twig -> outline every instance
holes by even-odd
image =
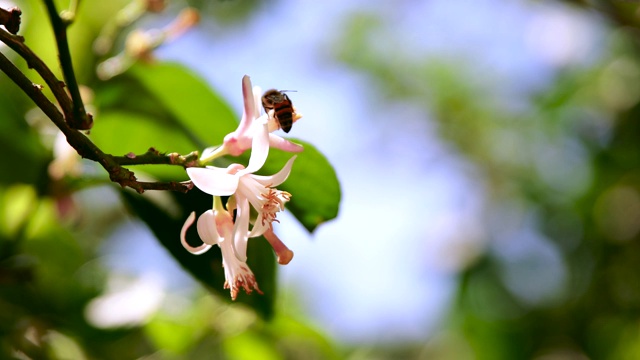
[[[182,156],[175,154],[164,155],[148,152],[138,159],[134,156],[116,157],[103,152],[84,135],[71,127],[66,123],[64,117],[57,108],[42,92],[42,86],[31,82],[10,60],[0,53],[0,69],[8,75],[10,79],[20,87],[54,123],[65,135],[69,144],[77,151],[80,156],[98,162],[109,174],[111,181],[116,182],[123,187],[130,187],[141,193],[147,190],[169,190],[187,192],[194,185],[190,182],[166,182],[154,183],[137,181],[134,173],[124,167],[118,162],[128,158],[127,164],[144,164],[146,160],[150,163],[179,165],[185,167],[190,165],[197,161],[197,152]]]
[[[164,154],[153,148],[150,148],[145,154],[137,155],[130,153],[121,157],[117,156],[113,156],[114,161],[121,165],[155,164],[174,165],[179,165],[185,167],[199,166],[199,153],[196,151],[190,153],[186,155],[181,155],[177,153]]]
[[[147,190],[166,190],[175,191],[183,193],[186,193],[193,188],[193,184],[191,181],[179,182],[173,182],[175,181],[167,182],[141,182],[137,181],[130,185],[125,185],[135,189],[138,193],[142,193]]]
[[[18,68],[0,52],[0,69],[8,75],[10,79],[20,87],[41,109],[67,137],[67,141],[76,149],[81,156],[96,161],[98,160],[98,156],[90,151],[94,149],[85,149],[82,138],[86,138],[85,136],[75,131],[68,127],[63,116],[58,109],[42,92],[42,86],[31,82]]]
[[[53,0],[44,0],[53,29],[58,49],[60,63],[67,86],[69,92],[72,100],[72,110],[73,116],[67,120],[72,128],[82,130],[87,130],[92,127],[93,121],[91,114],[86,113],[74,72],[68,42],[66,30],[68,23],[64,21],[59,15],[57,11]]]
[[[64,114],[67,119],[72,117],[72,104],[68,94],[64,89],[65,83],[56,78],[56,77],[43,61],[24,44],[24,38],[21,36],[11,34],[4,30],[0,29],[0,40],[26,60],[29,68],[36,70],[48,85],[59,104]]]
[[[17,34],[19,30],[20,25],[21,21],[21,10],[16,7],[7,10],[0,8],[0,25],[4,25],[7,30],[13,34]]]

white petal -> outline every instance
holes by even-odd
[[[235,175],[228,174],[226,169],[213,167],[203,168],[189,167],[186,171],[196,187],[208,194],[216,196],[227,196],[233,194],[236,190],[238,185],[239,177]]]
[[[199,255],[207,251],[211,248],[211,245],[203,244],[197,247],[193,247],[187,243],[186,238],[186,232],[188,228],[192,225],[195,219],[195,212],[192,212],[186,220],[181,230],[180,235],[181,242],[184,248],[193,254]]]
[[[250,212],[250,208],[247,199],[243,198],[237,198],[238,204],[235,227],[234,228],[234,240],[233,244],[235,255],[239,261],[246,262],[247,258],[246,254],[248,238],[248,231]]]
[[[249,234],[249,238],[256,237],[261,235],[268,229],[269,229],[270,224],[266,221],[265,220],[264,225],[262,220],[264,215],[260,214],[257,219],[252,229]]]
[[[254,134],[252,142],[252,148],[249,163],[246,169],[238,173],[239,176],[249,173],[253,173],[260,169],[264,164],[267,158],[269,150],[269,141],[267,123],[255,124]]]
[[[239,125],[237,131],[238,136],[242,136],[248,131],[249,131],[254,120],[257,116],[256,108],[254,100],[254,96],[252,90],[252,86],[251,81],[249,76],[245,75],[242,80],[242,88],[244,108],[243,115]]]
[[[271,148],[277,148],[277,149],[293,153],[298,153],[304,150],[303,146],[292,142],[277,135],[273,134],[269,134],[269,143]]]
[[[262,91],[260,87],[258,86],[254,86],[253,88],[253,92],[254,102],[256,110],[256,118],[259,114],[259,110],[262,106]]]
[[[293,156],[292,158],[288,160],[284,167],[277,173],[271,176],[267,176],[251,175],[252,178],[261,184],[265,186],[275,187],[283,183],[288,177],[291,171],[293,163],[297,156]]]
[[[204,243],[211,245],[216,245],[219,241],[219,235],[217,231],[215,220],[215,216],[213,210],[208,210],[199,217],[197,223],[197,227],[198,233]]]

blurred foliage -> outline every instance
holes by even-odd
[[[454,146],[454,151],[474,166],[467,175],[474,178],[484,198],[483,214],[485,255],[462,271],[457,300],[450,317],[447,346],[438,343],[425,345],[422,354],[431,354],[432,358],[519,359],[535,358],[600,359],[633,359],[639,357],[640,315],[640,199],[640,109],[637,2],[578,2],[593,23],[605,17],[606,47],[590,65],[558,67],[547,85],[518,99],[517,80],[506,84],[498,83],[471,59],[414,56],[412,48],[403,48],[393,37],[392,22],[370,13],[357,14],[346,23],[335,55],[341,62],[367,75],[377,87],[382,102],[410,103],[420,107],[437,123],[440,136]],[[423,356],[407,350],[386,358]],[[460,357],[459,349],[470,349]],[[502,92],[493,91],[498,87],[506,87]]]
[[[241,293],[232,305],[228,290],[223,289],[224,273],[218,247],[198,257],[188,253],[181,245],[178,234],[189,212],[202,213],[212,207],[212,197],[194,189],[186,194],[148,192],[142,195],[116,188],[97,164],[82,162],[83,176],[54,179],[48,174],[56,128],[3,73],[0,77],[0,87],[7,89],[0,98],[0,149],[4,155],[0,180],[0,359],[131,359],[138,358],[157,359],[202,358],[257,359],[256,351],[265,359],[295,358],[312,352],[320,360],[340,357],[324,336],[306,324],[291,318],[291,311],[277,312],[277,266],[273,250],[262,237],[249,242],[248,263],[265,295]],[[240,116],[199,75],[179,64],[151,60],[152,53],[127,53],[131,34],[139,26],[163,26],[189,2],[171,2],[163,14],[144,11],[145,1],[82,2],[69,34],[75,71],[88,96],[85,100],[96,120],[89,136],[102,150],[113,155],[140,154],[152,147],[162,152],[186,153],[221,143],[224,136],[235,129]],[[193,288],[190,294],[171,294],[165,289],[140,295],[130,274],[113,273],[102,260],[100,249],[132,221],[147,226],[147,236],[154,236],[166,251],[210,293]],[[319,224],[337,217],[341,191],[333,168],[313,145],[305,143],[305,152],[300,154],[289,179],[281,188],[294,194],[289,210],[311,233]],[[22,34],[26,42],[61,79],[53,35],[41,0],[16,2],[23,12]],[[190,4],[203,10],[201,15],[213,18],[222,26],[242,21],[259,8],[257,1],[194,1]],[[168,181],[188,180],[183,168],[147,165],[131,169],[140,177]],[[292,155],[274,151],[261,171],[271,174],[277,172]],[[3,46],[1,50],[35,83],[44,83],[25,61]],[[96,68],[107,59],[117,59],[103,73],[97,74]],[[139,311],[142,317],[128,317],[139,304],[147,304],[149,310]],[[193,226],[187,236],[195,245],[200,241]],[[218,158],[219,166],[246,159]],[[229,86],[241,97],[241,79]],[[55,1],[59,9],[64,9],[69,2]],[[93,47],[100,36],[100,47]],[[138,241],[135,234],[128,241]]]
[[[640,69],[637,3],[630,1],[554,1],[547,4],[567,3],[601,26],[606,37],[598,57],[579,66],[557,66],[545,86],[528,92],[516,91],[517,79],[501,84],[471,59],[416,55],[393,35],[394,18],[363,12],[347,18],[333,52],[340,62],[365,75],[376,86],[379,103],[409,104],[421,108],[454,153],[471,164],[468,174],[484,197],[482,214],[484,254],[460,272],[458,293],[446,324],[428,342],[391,346],[363,346],[350,352],[349,359],[443,358],[472,359],[566,358],[571,359],[634,359],[640,357],[640,187]],[[108,182],[101,170],[84,162],[85,180],[51,179],[47,173],[54,129],[4,75],[0,77],[0,88],[7,89],[0,98],[0,149],[4,154],[0,176],[0,358],[130,358],[331,359],[344,357],[322,334],[287,311],[278,311],[277,266],[271,250],[262,237],[249,242],[249,262],[265,295],[240,295],[237,303],[230,304],[217,248],[197,257],[183,250],[177,236],[189,211],[200,213],[211,207],[211,197],[195,190],[185,194],[136,194],[109,186],[93,189],[84,188]],[[194,72],[176,63],[134,61],[105,81],[96,76],[97,64],[122,52],[129,34],[139,23],[109,24],[129,1],[94,2],[84,2],[69,34],[75,66],[81,83],[92,89],[96,123],[90,138],[107,152],[119,155],[155,148],[161,151],[184,153],[218,143],[236,127],[238,116],[221,96]],[[162,302],[142,319],[106,327],[96,322],[89,311],[112,293],[114,277],[100,260],[99,247],[131,219],[144,224],[166,251],[209,292],[197,289],[191,294],[162,294]],[[295,194],[287,208],[308,231],[337,216],[341,190],[332,166],[310,143],[306,145],[283,188]],[[141,22],[160,24],[189,3],[223,30],[250,20],[251,15],[274,4],[269,1],[207,1],[173,2],[164,14],[141,14]],[[58,73],[51,33],[40,0],[19,2],[24,14],[23,34],[29,46]],[[133,169],[139,175],[168,180],[186,180],[183,169],[171,167],[143,166]],[[111,48],[100,56],[88,50],[106,26],[114,29]],[[262,173],[275,173],[290,155],[273,150]],[[22,60],[2,48],[34,82],[41,82]],[[247,161],[247,156],[222,159],[217,165]],[[114,318],[136,303],[110,309]],[[194,228],[186,235],[195,245],[198,241]],[[230,85],[240,95],[240,81]]]

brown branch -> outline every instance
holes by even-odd
[[[65,88],[65,84],[57,78],[44,62],[28,47],[24,43],[24,38],[21,36],[11,34],[1,29],[0,30],[0,40],[26,60],[28,67],[35,70],[44,80],[51,90],[62,110],[66,119],[72,118],[72,104],[68,94],[64,89]]]
[[[111,181],[116,182],[123,187],[130,187],[141,193],[147,190],[169,190],[187,192],[194,185],[190,182],[175,182],[161,183],[139,182],[132,171],[122,167],[118,161],[123,161],[123,158],[129,158],[132,165],[136,156],[115,157],[104,153],[83,134],[72,128],[66,123],[64,117],[57,108],[42,92],[42,86],[31,82],[10,60],[0,53],[0,70],[7,74],[12,81],[22,89],[65,135],[69,144],[77,151],[80,156],[98,162],[109,174]],[[156,161],[151,163],[173,164],[185,167],[197,163],[197,151],[186,156],[181,156],[176,154],[162,155],[148,152],[140,157],[145,161]],[[138,158],[135,164],[144,164]],[[157,159],[153,160],[154,155]]]
[[[0,8],[0,25],[4,25],[7,30],[13,34],[17,34],[21,23],[21,15],[22,13],[20,9],[16,7],[7,10]]]
[[[138,193],[142,193],[147,190],[166,190],[175,191],[183,193],[186,193],[193,188],[193,184],[191,181],[179,182],[145,182],[135,181],[134,183],[123,185],[135,189]]]
[[[121,165],[157,164],[172,165],[178,165],[185,168],[199,165],[199,153],[196,151],[190,153],[186,155],[181,155],[177,153],[164,154],[153,148],[150,148],[145,154],[139,155],[131,153],[124,156],[113,156],[114,161]]]
[[[63,73],[72,101],[72,112],[73,116],[67,120],[72,128],[82,130],[86,130],[91,129],[93,122],[92,115],[86,112],[80,93],[78,85],[73,68],[68,42],[67,34],[66,30],[69,23],[64,21],[59,15],[57,11],[53,0],[45,0],[45,3],[53,29],[58,49],[60,63]]]

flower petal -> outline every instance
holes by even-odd
[[[252,229],[249,234],[249,238],[256,237],[264,234],[265,231],[269,228],[271,224],[267,221],[263,220],[265,218],[264,217],[262,213],[260,213]]]
[[[265,186],[274,187],[279,185],[283,183],[288,177],[291,171],[294,160],[298,157],[295,155],[290,159],[289,159],[283,168],[277,173],[271,176],[251,175],[254,180]]]
[[[269,143],[270,147],[289,152],[294,153],[298,153],[304,150],[303,146],[292,142],[277,135],[273,134],[269,134]]]
[[[257,118],[260,112],[259,110],[262,106],[262,89],[258,86],[254,86],[253,89],[253,95],[256,112],[255,114]]]
[[[236,220],[234,230],[234,238],[233,245],[235,254],[238,260],[245,263],[247,259],[246,253],[248,240],[248,231],[250,212],[249,201],[245,198],[241,198],[237,196],[237,206]]]
[[[212,247],[208,244],[203,244],[197,247],[193,247],[187,243],[186,238],[186,232],[188,228],[192,225],[195,219],[195,212],[192,212],[186,220],[181,230],[180,235],[181,243],[185,249],[193,254],[198,255],[203,253],[207,251]]]
[[[257,116],[257,110],[250,78],[248,75],[245,75],[242,80],[242,88],[244,108],[243,115],[237,130],[236,129],[236,133],[240,136],[244,135],[248,131],[249,131],[254,120]]]
[[[268,128],[266,123],[256,123],[252,143],[252,149],[250,159],[246,169],[237,173],[239,176],[250,173],[253,173],[261,168],[264,164],[267,158],[269,151],[269,137]]]
[[[196,187],[208,194],[216,196],[227,196],[233,194],[236,190],[238,186],[239,176],[228,174],[226,169],[213,167],[201,168],[191,167],[186,170],[188,175]]]
[[[219,235],[217,231],[214,212],[210,209],[201,215],[198,219],[197,223],[197,227],[198,233],[203,242],[210,245],[217,245],[219,241]]]

